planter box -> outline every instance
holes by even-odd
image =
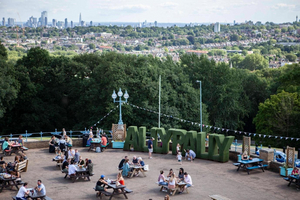
[[[280,175],[283,176],[287,176],[291,175],[293,168],[287,168],[287,169],[281,166],[280,167]]]
[[[126,142],[118,141],[112,141],[112,148],[116,148],[123,149],[124,147],[124,143]]]

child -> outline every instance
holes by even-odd
[[[178,152],[177,157],[179,163],[182,164],[182,157],[181,152]]]
[[[179,151],[180,153],[180,147],[181,147],[179,143],[178,143],[176,148],[177,152],[177,155]]]

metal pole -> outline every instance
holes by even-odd
[[[202,126],[203,128],[202,121],[202,89],[201,80],[200,83],[200,117],[201,131],[202,133]]]
[[[119,107],[120,107],[119,111],[120,109],[119,113],[120,111],[119,116],[119,120],[118,124],[123,124],[122,119],[122,109],[121,111],[122,101],[120,96],[119,98]]]
[[[161,109],[161,74],[159,77],[159,113],[158,124],[158,128],[160,128],[160,123]]]

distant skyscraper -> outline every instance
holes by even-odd
[[[220,32],[220,23],[218,22],[216,22],[214,26],[214,32]]]
[[[74,28],[73,21],[71,21],[71,28]]]
[[[94,26],[92,25],[93,23],[91,20],[90,22],[90,26]]]
[[[58,24],[57,23],[56,19],[53,19],[52,22],[52,27],[54,27]]]
[[[5,18],[3,16],[2,25],[3,26],[7,25],[5,23]]]
[[[81,17],[81,13],[80,12],[79,21],[79,26],[81,26],[82,21]]]
[[[157,27],[157,21],[155,21],[154,24],[155,27]]]
[[[37,18],[33,18],[33,26],[36,27],[37,27],[38,21],[37,23]]]
[[[234,21],[234,24],[233,25],[237,24],[236,23],[235,19]]]
[[[14,21],[16,21],[12,18],[8,18],[8,26],[12,27],[13,25],[14,27]]]
[[[41,14],[41,19],[40,17],[41,21],[40,19],[41,25],[42,26],[46,26],[47,24],[47,11],[43,11]]]
[[[68,22],[66,17],[65,19],[65,28],[69,27],[68,26]]]
[[[46,17],[45,16],[44,23],[45,23],[44,26],[47,26],[48,22],[48,18]]]
[[[298,22],[298,16],[296,16],[296,22]]]

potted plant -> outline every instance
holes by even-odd
[[[282,166],[280,166],[280,174],[281,176],[285,176],[285,177],[290,175],[293,169],[294,168],[288,168],[286,164],[286,163]]]

